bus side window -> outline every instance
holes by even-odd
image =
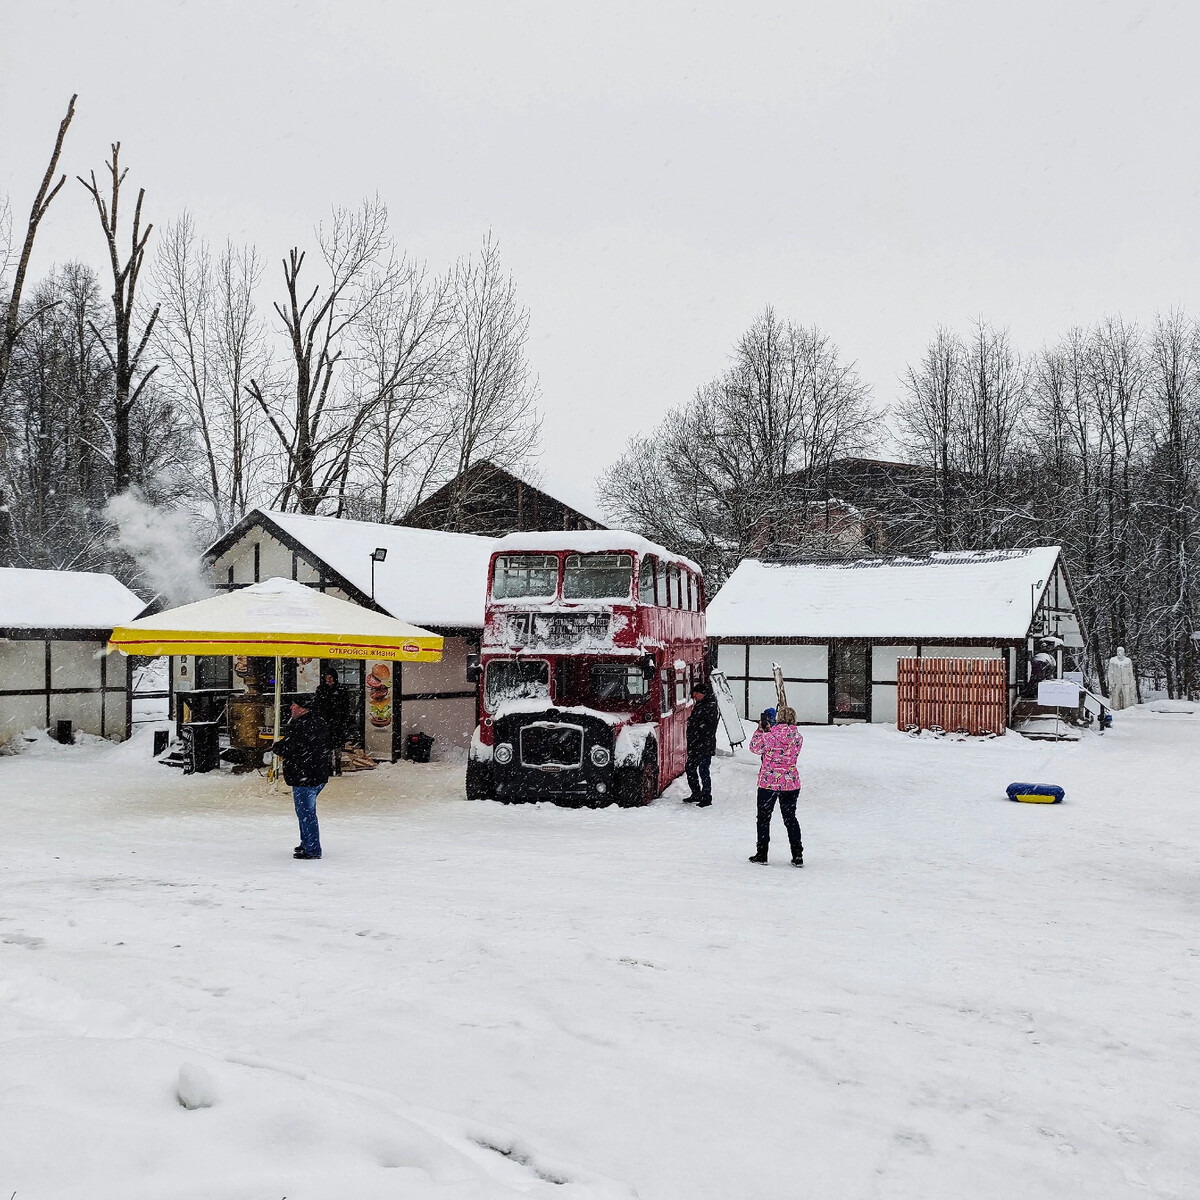
[[[668,571],[668,602],[669,606],[676,609],[680,607],[680,572],[677,564],[670,564]]]
[[[673,691],[672,668],[661,668],[660,679],[661,701],[661,711],[664,715],[670,713],[673,709]]]
[[[658,606],[665,607],[669,605],[668,586],[668,565],[660,561],[657,563],[656,578],[656,602]]]
[[[675,678],[676,705],[680,706],[684,704],[688,698],[687,683],[687,667],[676,668]]]
[[[640,603],[649,605],[655,603],[655,580],[654,557],[646,554],[642,559],[640,568],[638,598]]]
[[[694,611],[694,581],[691,572],[685,570],[684,574],[685,578],[685,597],[684,608],[690,611]]]

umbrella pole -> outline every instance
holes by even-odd
[[[273,727],[272,763],[271,778],[277,787],[279,773],[280,761],[274,745],[279,740],[281,709],[281,656],[276,655],[275,660],[274,718]]]

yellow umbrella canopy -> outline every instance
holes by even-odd
[[[377,659],[423,662],[441,661],[443,637],[397,619],[323,593],[292,580],[275,578],[114,627],[108,648],[135,655],[241,655],[314,658]]]

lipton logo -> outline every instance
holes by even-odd
[[[419,653],[421,648],[418,644],[410,642],[411,643],[405,643],[402,648],[405,653],[411,654],[415,654]]]

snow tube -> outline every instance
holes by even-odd
[[[1009,800],[1021,802],[1048,804],[1061,803],[1065,794],[1064,789],[1056,785],[1050,785],[1023,783],[1012,783],[1006,788]]]

